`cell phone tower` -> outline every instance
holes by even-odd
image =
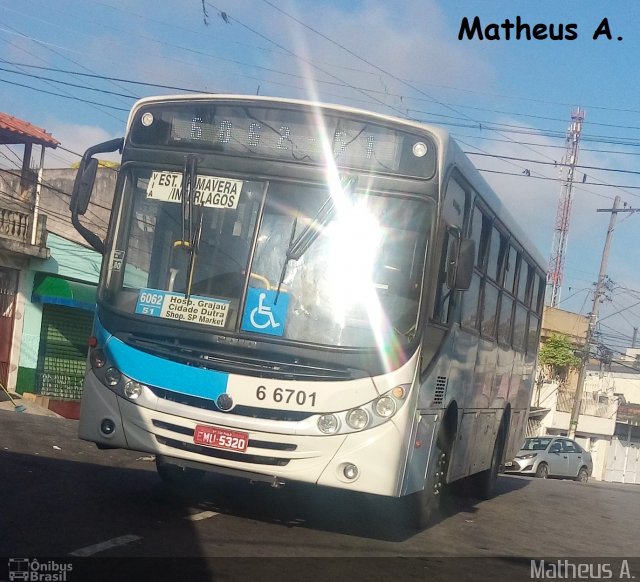
[[[572,109],[571,119],[566,138],[566,151],[562,160],[560,170],[562,185],[558,204],[553,243],[550,258],[547,282],[547,304],[555,308],[560,300],[571,209],[573,192],[574,175],[578,157],[579,142],[586,111],[579,107]]]

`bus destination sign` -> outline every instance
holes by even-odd
[[[204,175],[198,175],[196,179],[195,198],[195,205],[213,208],[223,208],[236,209],[243,184],[242,180],[231,179]],[[149,181],[146,193],[148,199],[181,203],[182,174],[177,172],[159,171],[154,171]]]

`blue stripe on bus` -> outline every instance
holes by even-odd
[[[221,372],[194,367],[158,357],[141,351],[127,345],[123,342],[110,334],[96,322],[97,336],[106,340],[104,347],[105,352],[110,361],[125,375],[141,383],[160,388],[202,398],[214,400],[220,395],[226,392],[229,374]]]
[[[94,322],[94,334],[98,341],[98,346],[104,346],[111,335],[101,324],[98,317],[95,317]]]

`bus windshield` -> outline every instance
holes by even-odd
[[[432,221],[432,206],[428,199],[411,198],[398,192],[370,191],[352,185],[331,193],[326,185],[294,182],[241,180],[210,175],[208,170],[198,168],[194,203],[187,218],[180,194],[181,173],[162,169],[130,166],[126,173],[103,297],[115,310],[173,324],[198,327],[201,331],[277,336],[288,340],[330,346],[373,348],[392,337],[405,344],[415,336],[427,243]],[[331,213],[323,210],[331,199]]]

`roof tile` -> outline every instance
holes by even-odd
[[[19,140],[23,140],[27,142],[33,142],[53,148],[57,147],[60,143],[49,133],[43,129],[5,113],[0,112],[0,133],[10,134]],[[0,134],[0,143],[2,137]]]

